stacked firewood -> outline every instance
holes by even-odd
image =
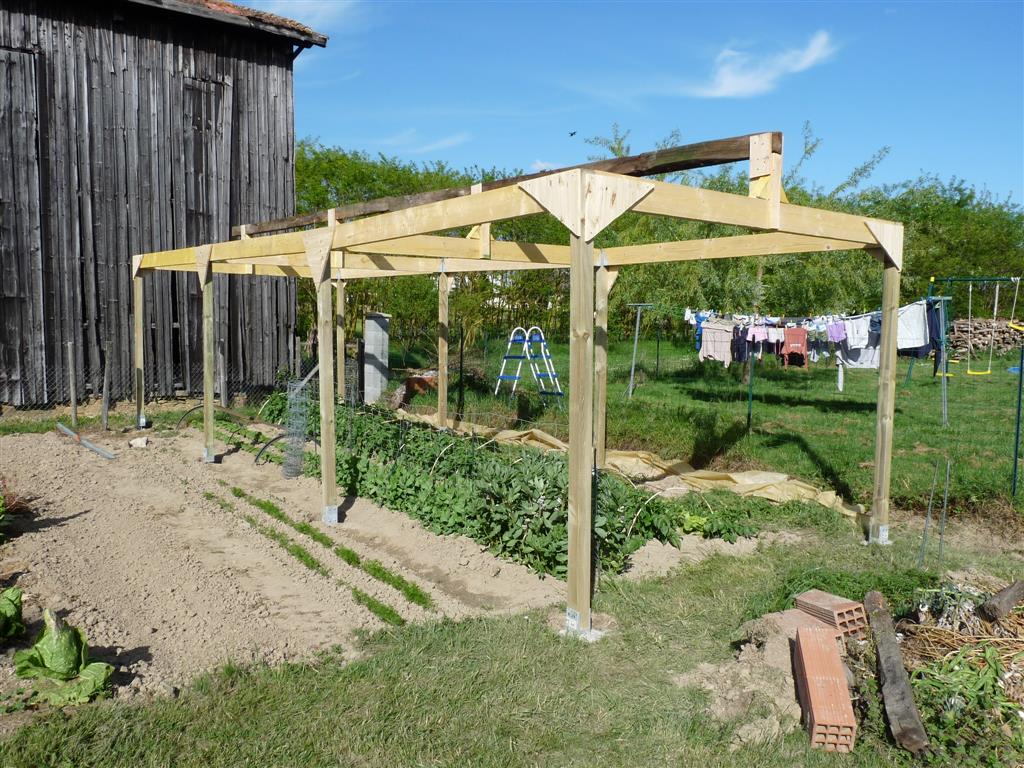
[[[1011,329],[1007,320],[980,319],[976,318],[969,323],[966,319],[955,321],[949,335],[948,343],[956,355],[966,355],[969,337],[973,354],[987,353],[994,338],[994,352],[997,356],[1019,348],[1024,341],[1024,332]],[[1024,321],[1018,321],[1018,324],[1024,325]]]

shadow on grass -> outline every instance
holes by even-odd
[[[812,407],[823,412],[867,413],[876,411],[876,404],[862,401],[821,399],[772,393],[757,393],[755,384],[755,405],[759,403],[767,405],[787,407]],[[689,397],[705,402],[747,402],[747,391],[711,391],[685,387],[681,390]]]
[[[832,488],[843,498],[852,501],[855,497],[854,490],[836,467],[811,446],[803,436],[793,433],[771,433],[755,430],[758,434],[766,439],[765,443],[768,447],[777,448],[789,445],[795,446],[805,454],[828,484]]]

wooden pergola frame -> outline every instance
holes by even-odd
[[[336,360],[330,332],[334,326],[340,351],[344,349],[344,293],[347,279],[426,274],[438,275],[438,427],[447,429],[448,276],[462,272],[568,268],[570,273],[569,483],[568,504],[569,553],[566,627],[572,633],[589,635],[591,628],[592,473],[605,462],[605,432],[608,295],[620,267],[634,264],[865,249],[876,255],[883,264],[882,334],[878,392],[873,500],[868,535],[870,543],[888,544],[890,476],[894,409],[897,318],[903,238],[903,224],[790,204],[782,188],[782,134],[764,132],[455,189],[373,201],[277,221],[236,227],[231,241],[140,255],[133,258],[137,423],[144,426],[143,347],[143,275],[150,270],[196,271],[203,290],[204,461],[213,461],[214,347],[212,275],[216,273],[312,278],[317,294],[320,381],[322,501],[325,522],[338,522],[338,497],[335,475],[335,365],[339,392],[344,393],[343,353]],[[595,237],[627,211],[746,227],[755,234],[594,250]],[[749,161],[749,196],[678,185],[641,177],[738,161]],[[491,223],[539,213],[550,213],[569,230],[570,246],[492,240]],[[435,234],[472,226],[468,238]],[[338,293],[337,309],[332,302],[332,281]]]

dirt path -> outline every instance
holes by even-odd
[[[30,638],[40,628],[42,607],[52,607],[87,632],[96,657],[114,664],[117,695],[173,693],[174,688],[228,660],[277,662],[305,657],[316,650],[337,645],[349,649],[354,631],[382,627],[382,621],[352,597],[353,587],[396,610],[407,621],[425,621],[490,612],[512,612],[563,600],[564,584],[552,579],[541,579],[523,567],[499,560],[465,537],[441,537],[424,530],[416,521],[359,499],[347,500],[343,525],[328,527],[319,523],[319,485],[314,479],[283,480],[276,465],[257,467],[247,453],[228,454],[219,465],[202,464],[199,433],[189,431],[175,437],[152,437],[147,449],[128,449],[128,435],[93,433],[93,440],[119,454],[110,462],[53,433],[0,437],[0,472],[23,494],[37,496],[35,517],[16,524],[17,537],[0,548],[0,582],[23,587]],[[237,486],[256,497],[271,500],[296,521],[306,521],[366,559],[373,559],[429,593],[436,608],[432,612],[408,601],[400,591],[347,564],[329,550],[232,495],[229,486]],[[301,544],[329,570],[327,575],[315,573],[242,519],[245,514]],[[0,668],[0,693],[13,688],[9,649]]]

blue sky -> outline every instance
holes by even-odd
[[[612,122],[629,131],[632,152],[647,151],[677,128],[685,142],[770,130],[785,132],[787,168],[800,156],[803,121],[810,121],[823,146],[802,171],[809,180],[829,190],[883,145],[892,150],[870,181],[893,182],[931,171],[944,179],[955,176],[1021,204],[1024,199],[1024,2],[914,3],[905,2],[857,3],[366,2],[362,0],[250,0],[247,4],[295,18],[330,36],[327,49],[302,52],[296,63],[296,130],[329,144],[418,161],[443,160],[454,165],[532,170],[578,163],[597,151],[582,139],[610,135]]]

